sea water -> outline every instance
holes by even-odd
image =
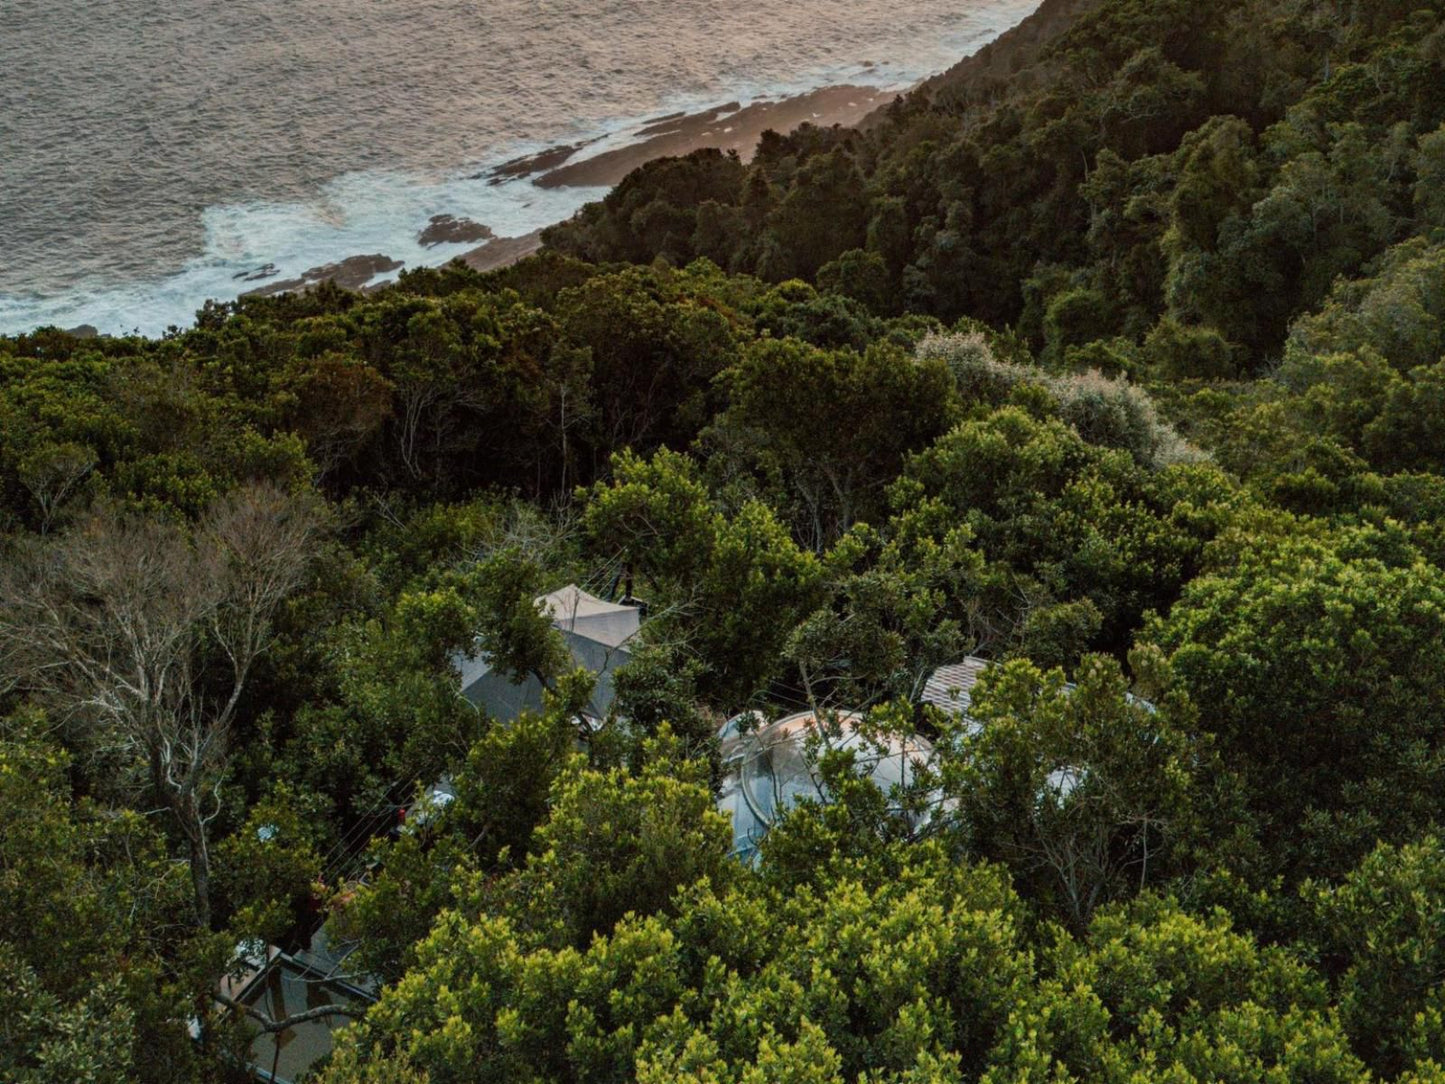
[[[233,299],[259,267],[274,265],[277,279],[358,254],[383,253],[411,267],[444,263],[475,244],[420,245],[418,235],[433,215],[452,214],[485,224],[501,236],[518,236],[566,217],[603,191],[591,188],[540,189],[525,178],[492,184],[488,168],[549,146],[603,137],[593,151],[612,145],[647,117],[843,83],[902,88],[953,63],[1024,18],[1037,4],[1027,0],[374,0],[0,0],[0,334],[88,323],[109,334],[188,325],[206,298]]]

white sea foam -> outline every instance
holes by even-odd
[[[314,203],[255,203],[209,208],[203,212],[204,250],[171,275],[153,280],[140,280],[91,291],[81,289],[47,297],[0,296],[0,333],[14,333],[48,325],[67,327],[88,324],[113,335],[133,331],[154,336],[173,326],[188,326],[205,299],[227,299],[268,282],[299,277],[305,270],[360,254],[383,253],[411,268],[441,265],[476,247],[478,242],[420,245],[418,235],[434,214],[453,214],[487,224],[501,236],[519,236],[566,217],[588,200],[600,198],[606,189],[577,188],[544,190],[520,180],[492,187],[465,176],[439,182],[400,173],[371,172],[346,174],[327,185]],[[276,269],[263,280],[241,281],[268,265]],[[396,276],[378,275],[376,282]]]
[[[501,236],[518,236],[567,217],[603,191],[594,188],[540,189],[524,178],[494,185],[477,176],[496,164],[564,142],[595,140],[579,158],[631,143],[645,119],[724,103],[781,97],[843,82],[900,89],[956,61],[1025,16],[1036,4],[1025,0],[891,0],[851,7],[840,0],[803,0],[766,10],[778,12],[779,32],[796,33],[812,14],[832,20],[822,45],[775,50],[755,26],[748,47],[713,49],[702,28],[674,54],[658,51],[647,24],[658,16],[624,4],[606,18],[632,21],[600,62],[613,65],[655,59],[657,69],[600,71],[558,72],[549,31],[577,32],[537,14],[541,9],[520,0],[500,0],[487,10],[507,14],[511,63],[536,55],[508,85],[458,107],[444,127],[415,112],[457,93],[455,72],[422,87],[364,85],[355,110],[336,110],[319,88],[297,89],[295,112],[276,111],[257,125],[257,142],[216,146],[213,129],[182,111],[145,126],[162,159],[176,138],[196,147],[163,170],[144,157],[124,156],[92,175],[54,182],[58,165],[41,169],[63,144],[31,96],[11,103],[0,88],[0,136],[33,153],[1,167],[0,242],[12,250],[8,271],[0,265],[0,333],[90,324],[107,333],[159,333],[171,326],[187,326],[206,298],[228,299],[261,283],[241,281],[264,266],[275,265],[274,282],[358,254],[382,253],[411,267],[440,265],[473,247],[472,243],[421,247],[417,237],[433,215],[450,214],[482,222]],[[225,190],[228,166],[242,173],[250,198],[213,200],[187,220],[186,201]],[[445,32],[457,0],[405,0],[438,35]],[[20,7],[19,41],[28,29],[40,33],[57,8],[36,0],[11,0]],[[545,10],[573,19],[595,19],[600,8],[556,0]],[[218,47],[204,32],[172,13],[175,34],[198,35],[202,51]],[[339,7],[353,15],[352,0],[304,0],[307,13]],[[414,155],[403,138],[409,121],[432,150]],[[372,111],[379,145],[371,147],[355,112]],[[365,162],[363,168],[342,168],[330,179],[310,176],[332,163]],[[369,57],[370,39],[345,38],[339,46]],[[248,10],[277,0],[228,0],[226,11]],[[879,21],[890,8],[896,15],[893,37],[880,37]],[[317,24],[313,49],[329,48],[329,27]],[[397,114],[392,97],[418,97]],[[182,72],[176,94],[192,94]],[[487,103],[516,112],[477,112]],[[29,187],[27,202],[5,198]],[[517,127],[531,116],[532,139]],[[848,11],[859,21],[851,35]],[[17,241],[5,236],[12,220]]]

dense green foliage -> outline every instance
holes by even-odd
[[[866,129],[768,134],[750,163],[711,152],[652,163],[549,236],[543,255],[486,276],[449,266],[362,296],[334,289],[214,306],[163,339],[76,338],[49,328],[0,342],[0,1078],[28,1083],[245,1080],[246,1018],[211,997],[239,942],[292,943],[325,917],[383,989],[315,1077],[329,1084],[493,1081],[759,1084],[1445,1080],[1445,338],[1445,6],[1432,2],[1052,0],[1021,30],[900,102]],[[934,754],[911,782],[885,794],[866,778],[859,747],[819,754],[819,799],[790,808],[745,865],[716,806],[719,723],[746,710],[777,715],[858,711],[865,743],[926,737]],[[567,583],[647,599],[648,615],[602,726],[584,716],[594,688],[532,599]],[[491,719],[460,696],[452,658],[481,649],[499,672],[542,686],[543,710]],[[963,720],[919,704],[928,675],[971,652],[993,660]],[[445,777],[451,802],[418,797]]]

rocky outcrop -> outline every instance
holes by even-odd
[[[427,226],[418,236],[418,241],[422,246],[430,248],[443,243],[473,243],[491,239],[495,236],[494,232],[487,226],[467,218],[444,214],[432,216]]]
[[[401,268],[404,262],[380,254],[354,256],[334,263],[323,265],[307,270],[298,278],[283,280],[243,293],[242,297],[261,297],[310,289],[323,282],[330,282],[347,289],[359,289],[378,275]]]

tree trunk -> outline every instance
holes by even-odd
[[[193,799],[169,784],[162,762],[161,748],[158,744],[151,747],[147,756],[153,788],[158,798],[164,802],[186,840],[188,859],[192,882],[197,926],[209,931],[211,916],[209,893],[209,853],[206,826]]]
[[[204,826],[193,823],[183,826],[187,837],[189,863],[194,893],[198,927],[209,931],[211,923],[211,908],[209,896],[209,881],[210,877],[209,852],[206,843]]]

